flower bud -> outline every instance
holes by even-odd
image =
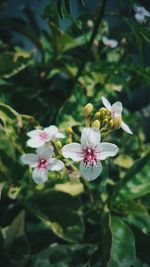
[[[100,119],[103,119],[105,116],[105,111],[101,111],[100,114]]]
[[[56,144],[57,148],[61,149],[62,147],[62,143],[59,141],[57,141]]]
[[[94,119],[97,120],[98,119],[99,121],[100,117],[100,112],[96,112],[94,116]]]
[[[100,121],[98,120],[96,120],[92,123],[92,127],[95,127],[100,128]]]
[[[109,120],[108,124],[108,128],[112,129],[114,124],[113,120],[111,120],[113,119]]]
[[[103,107],[99,109],[99,112],[102,113],[104,112],[105,114],[107,111],[107,109]]]
[[[89,117],[89,116],[93,109],[93,105],[90,103],[88,103],[83,109],[83,114],[85,117]]]
[[[71,127],[70,126],[67,130],[68,134],[73,134],[73,131]]]
[[[66,144],[72,143],[72,138],[69,137],[66,141]]]
[[[107,125],[108,123],[108,119],[107,118],[103,120],[103,125]]]

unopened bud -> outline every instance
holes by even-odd
[[[103,125],[107,125],[108,123],[108,119],[107,118],[103,120]]]
[[[56,144],[57,148],[61,149],[62,147],[62,143],[59,141],[57,141]]]
[[[73,131],[71,127],[70,126],[67,130],[68,134],[73,134]]]
[[[92,127],[95,127],[100,128],[100,121],[99,120],[95,120],[92,125]]]
[[[111,120],[113,119],[109,120],[108,125],[109,128],[112,129],[114,124],[113,120]]]
[[[66,141],[66,144],[72,143],[72,138],[68,138]]]
[[[100,119],[100,112],[96,112],[94,116],[94,118],[97,119],[95,120]]]
[[[101,111],[100,114],[100,119],[103,119],[105,116],[105,111]]]
[[[90,103],[88,103],[83,109],[83,113],[85,117],[89,117],[89,116],[93,109],[93,105]]]
[[[103,107],[99,109],[99,111],[100,113],[105,112],[106,114],[107,110],[107,109]]]

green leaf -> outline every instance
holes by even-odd
[[[30,253],[28,243],[25,235],[24,228],[25,212],[23,211],[19,213],[19,214],[13,221],[9,226],[4,229],[5,237],[4,244],[6,252],[9,257],[11,263],[19,264],[16,266],[24,266],[27,261],[28,261],[29,253]]]
[[[12,147],[12,143],[9,137],[7,136],[6,135],[4,132],[0,131],[0,141],[1,139],[0,146],[0,153],[1,151],[9,157],[10,157],[14,160],[16,156],[15,154],[15,150],[13,146]]]
[[[112,236],[112,243],[110,253],[110,259],[108,265],[108,267],[129,267],[132,265],[134,265],[135,257],[135,243],[134,236],[130,228],[118,217],[114,216],[110,216],[110,225]]]
[[[32,64],[31,55],[32,57],[31,53],[27,53],[23,52],[21,53],[15,52],[17,53],[11,52],[3,52],[5,53],[1,53],[0,58],[0,77],[4,78],[8,78],[16,74],[20,71],[21,71],[25,68],[30,64]]]
[[[44,220],[47,226],[48,226],[52,229],[55,234],[64,239],[71,242],[76,242],[82,239],[84,228],[82,217],[79,213],[78,208],[79,210],[80,204],[79,198],[75,197],[63,192],[55,190],[48,190],[48,191],[41,193],[37,194],[37,195],[30,198],[27,203],[27,207],[34,213]]]
[[[80,88],[76,89],[74,93],[65,103],[60,109],[56,121],[60,128],[65,129],[66,129],[69,127],[77,126],[78,125],[82,125],[83,117],[82,110],[84,105],[87,104],[87,99],[84,94],[84,93],[81,89],[81,87],[79,91],[78,89]],[[69,121],[69,125],[68,123]]]
[[[67,182],[63,184],[57,184],[55,185],[55,189],[61,191],[65,192],[73,196],[80,194],[84,191],[83,184],[79,182]]]
[[[134,165],[130,168],[126,174],[118,184],[116,190],[116,196],[115,200],[117,201],[124,200],[128,200],[137,198],[142,196],[150,192],[150,174],[149,170],[150,158],[150,152],[149,152],[142,158],[136,161]]]

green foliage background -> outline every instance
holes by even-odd
[[[91,13],[85,6],[83,1],[79,1],[83,8],[82,14],[76,19],[71,13],[71,4],[67,1],[60,1],[47,4],[41,12],[43,18],[49,25],[49,30],[43,30],[24,19],[0,17],[1,34],[0,47],[0,179],[0,190],[1,194],[0,207],[0,258],[1,266],[64,267],[91,267],[146,267],[150,266],[150,257],[149,253],[150,241],[150,171],[149,127],[150,73],[149,57],[150,33],[149,23],[140,25],[135,19],[132,8],[134,2],[127,0],[125,6],[121,0],[117,11],[106,11],[110,1],[103,0],[95,12]],[[33,151],[26,146],[27,137],[26,133],[39,125],[46,126],[53,124],[57,125],[66,134],[68,126],[73,127],[75,135],[79,135],[83,126],[82,107],[90,102],[94,105],[95,111],[102,106],[101,98],[104,95],[113,101],[122,101],[125,107],[123,117],[124,121],[132,128],[134,135],[130,136],[119,130],[103,139],[117,144],[120,149],[118,156],[113,160],[105,162],[103,171],[100,177],[87,185],[76,179],[79,173],[62,171],[58,173],[50,173],[48,182],[43,185],[37,185],[32,181],[31,172],[28,167],[23,165],[20,159],[21,154]],[[36,47],[30,51],[25,51],[22,47],[14,45],[11,36],[12,31],[20,33],[28,38]],[[113,49],[105,48],[101,41],[102,35],[107,35],[119,41],[119,46]],[[71,20],[68,28],[63,33],[60,24],[62,15]],[[109,29],[106,17],[118,18],[118,24],[113,28]],[[91,30],[87,25],[88,19],[93,20],[95,26]],[[1,3],[1,13],[4,7]]]

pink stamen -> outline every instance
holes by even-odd
[[[143,11],[142,10],[138,10],[137,13],[138,14],[143,14]]]
[[[39,136],[41,140],[47,139],[48,135],[47,133],[43,132],[42,132],[38,134],[40,135]]]
[[[44,158],[39,158],[38,161],[37,168],[38,168],[41,169],[39,168],[47,169],[47,168],[49,164],[48,160]]]
[[[86,165],[90,164],[91,165],[92,164],[93,166],[93,163],[97,162],[97,157],[96,153],[97,155],[96,149],[88,147],[87,148],[83,150],[83,153],[84,161]]]

